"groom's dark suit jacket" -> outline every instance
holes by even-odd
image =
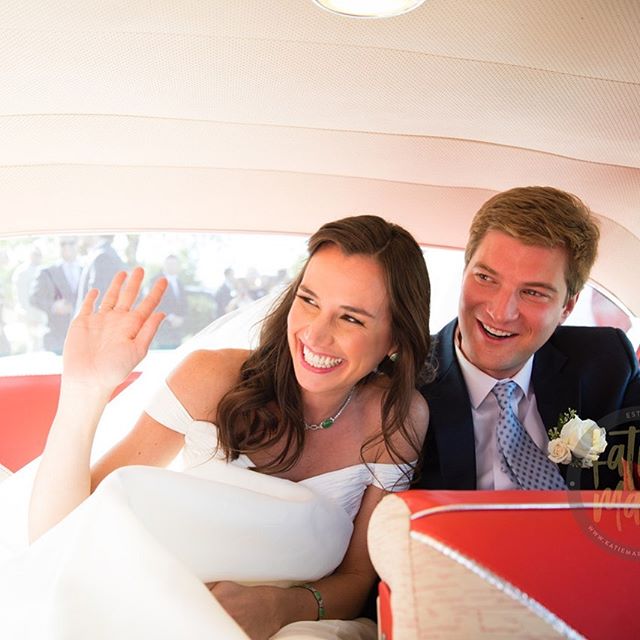
[[[573,407],[581,418],[594,420],[608,430],[608,448],[600,457],[600,462],[615,461],[619,449],[614,450],[614,444],[625,445],[625,457],[632,453],[637,463],[640,433],[630,448],[628,434],[612,436],[613,431],[626,430],[634,424],[640,426],[640,374],[633,348],[622,331],[610,328],[568,327],[560,326],[534,356],[532,380],[538,409],[544,425],[548,428],[556,425],[560,414]],[[467,490],[476,488],[476,468],[473,424],[468,392],[455,354],[454,337],[457,321],[453,320],[434,337],[431,362],[436,369],[435,379],[420,389],[429,404],[430,420],[425,444],[422,472],[415,487],[427,489],[454,489]],[[597,464],[596,470],[578,470],[562,465],[558,466],[575,488],[615,488],[620,478],[619,469],[610,469],[604,464]]]

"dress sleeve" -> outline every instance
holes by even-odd
[[[367,465],[370,469],[371,477],[371,484],[386,491],[393,492],[403,491],[409,488],[416,462],[400,465],[376,463]]]
[[[184,435],[185,441],[182,457],[185,470],[193,470],[215,459],[225,459],[224,452],[218,447],[217,428],[211,421],[194,420],[165,382],[163,382],[148,403],[144,410],[149,416],[164,426]],[[250,461],[245,460],[244,455],[234,462],[240,466],[252,466]]]
[[[144,410],[149,416],[161,424],[179,433],[186,434],[194,421],[193,419],[168,386],[165,380],[163,381],[157,391],[153,394]]]

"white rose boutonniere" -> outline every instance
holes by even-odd
[[[550,440],[548,446],[548,458],[555,463],[572,465],[584,468],[592,467],[594,463],[607,446],[605,429],[601,428],[592,420],[579,418],[575,410],[570,409],[560,415],[557,426],[548,430]]]

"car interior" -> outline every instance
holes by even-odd
[[[392,16],[364,15],[365,0],[338,7],[338,0],[189,0],[185,2],[126,0],[5,0],[0,10],[0,199],[3,211],[0,232],[0,456],[1,488],[41,453],[57,403],[62,357],[43,347],[44,320],[32,331],[25,304],[21,308],[16,276],[37,247],[39,268],[58,260],[61,240],[72,238],[82,262],[94,238],[110,236],[126,267],[142,263],[150,280],[169,255],[178,256],[190,313],[179,337],[156,347],[123,387],[142,383],[147,371],[165,370],[218,326],[227,339],[225,319],[292,279],[304,256],[306,238],[324,222],[356,214],[371,213],[405,226],[422,246],[433,286],[431,331],[436,331],[455,315],[469,222],[482,203],[498,192],[517,186],[549,185],[577,195],[597,214],[601,232],[600,251],[587,286],[569,323],[621,327],[640,354],[640,296],[636,260],[640,254],[640,6],[637,0],[456,0],[390,1]],[[408,496],[390,496],[372,523],[370,553],[381,579],[378,618],[380,638],[399,640],[432,637],[630,637],[637,632],[632,597],[640,585],[637,568],[638,503],[624,495],[599,511],[599,534],[615,542],[596,544],[576,512],[600,503],[601,495],[584,495],[580,506],[567,495],[486,496],[479,492],[407,492]],[[621,588],[592,607],[594,573],[609,574]],[[228,269],[234,272],[234,295],[223,303],[219,297]],[[523,548],[509,543],[512,528],[532,532]],[[550,547],[569,564],[566,572],[555,572]],[[631,550],[626,556],[611,550],[616,545]]]

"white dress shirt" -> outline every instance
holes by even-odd
[[[499,408],[496,397],[491,392],[498,380],[483,372],[467,360],[455,339],[456,354],[470,398],[475,440],[476,470],[477,489],[488,490],[496,489],[501,490],[518,488],[502,470],[497,450],[496,429]],[[530,383],[534,356],[531,356],[518,373],[507,380],[513,380],[518,386],[512,398],[512,407],[526,430],[538,447],[546,452],[548,440],[546,429],[538,412],[533,387]]]
[[[165,272],[164,276],[167,280],[175,296],[179,297],[180,292],[177,275],[173,274],[166,274]]]
[[[72,291],[75,293],[77,292],[80,278],[80,274],[81,270],[80,266],[77,262],[73,261],[74,262],[63,261],[62,266],[65,277]]]

